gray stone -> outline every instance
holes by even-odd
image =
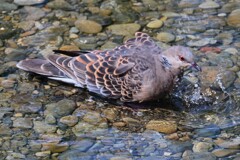
[[[220,8],[219,7],[221,6],[219,4],[211,0],[209,0],[199,5],[199,8],[206,9]]]
[[[78,31],[91,34],[94,33],[98,33],[102,30],[102,26],[98,23],[94,21],[90,20],[78,20],[75,22],[75,26],[80,30]]]
[[[35,21],[22,21],[18,23],[18,27],[23,29],[24,31],[28,31],[32,29],[34,27],[35,23]]]
[[[73,41],[75,45],[81,49],[86,50],[91,50],[96,49],[97,45],[98,47],[97,40],[95,37],[81,37],[77,39],[76,39]]]
[[[40,8],[36,7],[25,6],[24,8],[25,10],[28,14],[28,17],[27,15],[26,20],[30,20],[35,21],[40,19],[45,16],[46,12],[45,14],[45,11]]]
[[[65,116],[60,119],[60,122],[67,125],[72,127],[73,126],[78,122],[78,117],[77,116],[69,115],[70,116]]]
[[[23,113],[31,113],[29,114],[34,113],[38,113],[41,109],[42,111],[42,104],[38,102],[29,102],[29,103],[21,105],[17,108],[15,108],[15,111]]]
[[[96,125],[100,123],[102,120],[103,122],[103,119],[99,113],[97,112],[87,112],[83,118],[84,121],[90,124]]]
[[[212,38],[206,38],[196,41],[190,40],[192,41],[187,42],[187,45],[193,47],[201,47],[209,44],[213,44],[217,43],[217,40],[216,40]]]
[[[32,120],[31,118],[16,118],[13,122],[13,127],[20,128],[28,128],[26,129],[32,128],[33,125]]]
[[[181,0],[179,4],[178,4],[180,8],[189,8],[196,7],[202,3],[204,1],[202,0]]]
[[[10,136],[13,132],[10,128],[10,127],[4,124],[0,124],[0,136]]]
[[[6,48],[5,51],[6,56],[5,56],[4,60],[7,61],[18,61],[26,58],[28,51],[28,50],[17,49],[11,48]]]
[[[218,87],[217,88],[225,91],[225,90],[233,84],[236,78],[236,73],[235,73],[232,71],[223,71],[225,72],[221,72],[217,75],[216,80],[214,83],[214,87]]]
[[[17,9],[17,5],[11,3],[5,2],[0,2],[1,3],[0,8],[0,12],[5,11],[9,11],[16,10]]]
[[[80,136],[87,133],[92,131],[93,129],[94,131],[95,126],[85,122],[78,122],[72,129],[73,133],[77,136]]]
[[[197,129],[195,131],[196,135],[200,137],[213,137],[217,136],[221,132],[219,127],[214,125],[211,125],[207,126],[203,127],[205,128]]]
[[[91,139],[83,139],[81,140],[76,140],[76,143],[73,145],[71,147],[72,150],[75,149],[79,151],[80,152],[85,152],[94,145],[95,141]]]
[[[213,149],[213,144],[206,142],[195,142],[194,146],[193,147],[193,152],[207,152],[212,149]]]
[[[56,9],[69,10],[73,10],[74,8],[74,7],[70,5],[67,1],[63,0],[55,0],[53,1],[52,1],[48,3],[47,2],[47,7],[51,8],[52,9]]]
[[[227,21],[228,25],[235,27],[240,27],[240,16],[239,18],[240,13],[240,9],[235,9],[237,10],[232,11],[230,15],[228,17]]]
[[[43,121],[33,121],[34,126],[34,130],[38,133],[54,133],[57,129],[58,128],[54,125],[50,125],[46,123]]]
[[[64,100],[61,100],[56,103],[47,104],[46,106],[46,110],[44,112],[45,115],[51,114],[52,115],[56,118],[60,118],[60,117],[68,115],[72,113],[76,107],[76,105],[74,101],[66,99],[62,99]]]
[[[169,43],[167,42],[171,42],[175,40],[175,36],[173,34],[166,32],[159,32],[161,33],[157,34],[157,37],[156,37],[159,41]]]
[[[45,0],[14,0],[14,3],[18,5],[24,5],[22,6],[27,5],[33,5],[40,4],[45,2]]]
[[[182,157],[183,160],[215,160],[217,159],[215,155],[211,153],[207,152],[203,152],[199,153],[191,153],[187,155]]]
[[[128,24],[116,24],[108,26],[107,29],[109,29],[113,34],[127,36],[131,36],[135,34],[135,32],[137,32],[140,28],[141,26],[138,24],[134,23],[130,23]]]

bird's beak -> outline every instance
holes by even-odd
[[[200,66],[198,66],[196,62],[193,62],[191,65],[191,67],[195,68],[196,70],[201,72],[202,70]]]

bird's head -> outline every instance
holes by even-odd
[[[191,67],[189,68],[194,68],[198,71],[201,71],[201,69],[196,63],[194,60],[194,58],[193,54],[188,48],[180,46],[173,46],[163,52],[163,57],[165,57],[169,64],[170,64],[172,68],[177,69],[183,69]]]

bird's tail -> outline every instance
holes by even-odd
[[[27,71],[42,75],[46,76],[57,77],[64,77],[64,73],[57,68],[53,65],[47,60],[41,59],[27,59],[19,62],[16,66],[21,69]]]

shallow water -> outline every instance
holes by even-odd
[[[164,1],[145,0],[141,1],[117,1],[111,0],[83,1],[79,2],[75,0],[67,1],[44,1],[41,5],[15,4],[10,1],[2,2],[0,18],[0,153],[0,159],[58,159],[62,160],[89,159],[114,160],[123,159],[127,160],[134,159],[144,160],[161,159],[232,159],[236,160],[240,158],[240,66],[239,52],[240,48],[240,40],[239,31],[240,21],[234,13],[239,13],[240,5],[238,0],[228,2],[223,0],[211,1],[198,0]],[[169,96],[154,102],[139,104],[128,104],[120,105],[116,102],[103,99],[89,93],[85,90],[18,70],[15,66],[18,61],[27,58],[41,57],[50,53],[54,49],[80,49],[87,50],[112,48],[121,44],[126,39],[132,37],[136,31],[148,32],[164,50],[171,45],[181,45],[190,47],[194,52],[197,62],[203,68],[202,72],[187,71]],[[80,27],[75,22],[80,19],[88,19],[98,23],[91,26]],[[154,25],[147,25],[157,19],[162,21]],[[163,36],[158,36],[162,32],[168,32]],[[129,24],[128,29],[124,28],[125,24]],[[122,24],[116,28],[115,24]],[[33,4],[37,1],[30,0]]]

